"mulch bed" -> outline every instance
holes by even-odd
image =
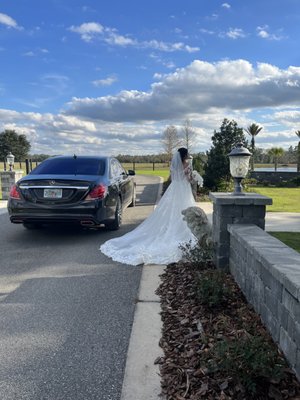
[[[289,399],[300,400],[300,384],[286,362],[283,356],[262,324],[259,317],[245,299],[242,293],[230,274],[225,274],[225,285],[228,290],[216,306],[200,304],[197,286],[199,281],[203,279],[212,268],[206,269],[200,269],[188,263],[169,264],[161,278],[162,282],[156,292],[161,298],[163,330],[160,344],[165,355],[154,361],[159,365],[161,377],[162,397],[168,400],[229,399],[237,400],[270,399],[280,400]],[[276,355],[278,364],[282,364],[283,375],[279,380],[274,371],[274,376],[254,376],[248,386],[241,378],[243,371],[247,376],[247,357],[243,355],[237,355],[236,366],[238,374],[220,367],[222,361],[214,351],[220,342],[241,343],[248,338],[258,338],[258,346],[263,340],[264,346],[270,346]],[[257,363],[263,362],[258,358]]]

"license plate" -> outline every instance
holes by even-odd
[[[58,198],[62,198],[62,189],[56,189],[52,188],[54,189],[44,189],[44,198],[54,198],[54,199]]]

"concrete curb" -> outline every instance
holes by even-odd
[[[7,201],[5,200],[0,200],[0,214],[3,214],[7,212]]]
[[[136,307],[128,351],[122,390],[121,400],[154,400],[163,399],[159,396],[161,391],[159,368],[154,362],[156,358],[164,354],[159,346],[159,342],[161,338],[161,332],[162,324],[160,316],[160,298],[154,293],[160,282],[159,275],[164,271],[165,265],[145,265],[143,268],[137,305]]]

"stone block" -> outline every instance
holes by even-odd
[[[266,214],[266,210],[264,206],[259,206],[252,205],[248,206],[245,206],[241,209],[243,210],[242,215],[243,218],[251,218],[255,220],[263,218],[265,218]]]
[[[240,205],[249,205],[253,204],[258,205],[268,205],[272,204],[272,199],[266,196],[254,193],[243,193],[245,194],[241,196],[230,194],[232,193],[214,192],[210,192],[209,196],[213,203],[219,205],[233,204]]]
[[[299,265],[295,264],[280,264],[278,265],[272,265],[272,268],[280,274],[279,278],[286,290],[299,301],[300,301],[300,274]]]
[[[249,206],[244,206],[242,209],[242,216],[245,218],[249,218],[258,219],[265,218],[265,215],[266,211],[265,206],[251,205]]]
[[[261,313],[260,311],[261,318],[266,328],[267,328],[275,342],[279,343],[280,331],[280,326],[278,321],[270,310],[265,304],[261,304]]]
[[[224,231],[228,230],[228,224],[230,224],[234,223],[234,219],[233,217],[229,217],[225,216],[222,215],[218,222],[217,223],[217,227],[218,227],[220,231]]]
[[[213,233],[213,240],[218,242],[221,243],[229,243],[230,237],[230,235],[227,229],[225,230],[215,230]]]
[[[265,287],[262,281],[258,275],[256,274],[254,274],[253,281],[253,290],[254,294],[253,305],[255,307],[256,313],[257,311],[260,315],[261,309],[261,304],[263,304],[263,302],[265,295]]]
[[[230,263],[229,268],[230,272],[234,278],[236,282],[239,286],[244,293],[245,283],[245,277],[241,272],[238,266],[235,263],[234,264],[230,258]]]
[[[251,261],[250,262],[251,267],[256,274],[260,276],[262,268],[263,267],[260,261],[259,261],[251,254],[249,257]]]
[[[294,367],[294,370],[299,381],[300,381],[300,351],[298,348],[297,350],[296,359],[296,363]]]
[[[222,207],[222,214],[227,217],[242,217],[243,215],[243,208],[240,206],[235,205],[237,204],[229,204],[231,205],[226,205]]]
[[[279,302],[280,300],[281,302],[283,291],[283,287],[282,283],[271,274],[267,268],[266,269],[264,265],[263,264],[260,273],[260,277],[263,282],[263,284],[269,288],[273,294],[273,296],[277,297]]]
[[[283,243],[279,241],[272,241],[270,240],[266,242],[265,251],[263,257],[271,266],[280,265],[295,265],[297,271],[300,271],[300,254]]]
[[[288,328],[289,320],[291,317],[287,309],[283,304],[279,302],[278,305],[278,320],[280,324],[284,329],[284,330],[288,331]]]
[[[214,259],[215,263],[215,264],[218,269],[223,269],[221,270],[227,271],[229,268],[229,258],[227,257],[217,256],[216,255]]]
[[[279,343],[282,350],[286,358],[293,368],[296,364],[297,351],[297,347],[295,343],[290,337],[286,331],[281,327],[280,330],[280,338]]]
[[[288,311],[294,320],[295,319],[296,321],[300,321],[300,304],[297,298],[294,297],[290,292],[285,289],[283,290],[282,303],[283,305]]]
[[[268,286],[266,286],[264,292],[265,296],[264,297],[265,303],[268,308],[277,319],[278,317],[278,304],[279,300],[277,296],[270,290]]]
[[[224,244],[218,244],[216,248],[216,256],[219,257],[225,257],[229,259],[230,249],[228,245]]]

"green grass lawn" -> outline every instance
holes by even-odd
[[[284,243],[288,246],[292,248],[300,253],[300,232],[267,232]]]
[[[153,175],[162,177],[165,180],[163,181],[167,181],[168,177],[169,177],[170,173],[169,169],[165,169],[155,170],[154,171],[149,169],[137,169],[136,172],[136,174],[141,175]]]
[[[276,212],[300,212],[300,188],[281,188],[259,187],[254,187],[249,190],[269,197],[273,198],[273,205],[267,207],[267,211]]]

